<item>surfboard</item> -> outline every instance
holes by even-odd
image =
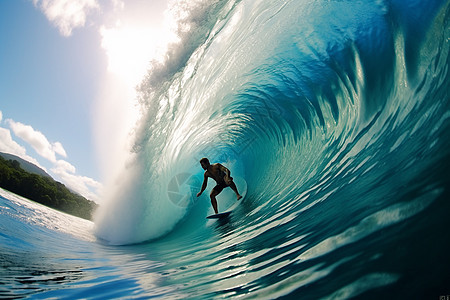
[[[214,214],[206,217],[209,219],[217,219],[224,218],[230,215],[231,213],[231,211],[229,211],[225,212],[216,214]]]
[[[206,217],[209,219],[221,219],[226,217],[230,215],[233,210],[243,201],[246,195],[247,191],[247,184],[245,180],[241,177],[235,176],[233,180],[238,188],[240,193],[243,197],[239,200],[236,200],[236,196],[234,192],[229,188],[224,189],[222,193],[218,196],[219,210],[221,206],[225,210],[227,211],[222,213],[217,214],[213,214]],[[214,213],[212,207],[209,209],[209,213]]]

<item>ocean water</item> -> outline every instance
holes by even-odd
[[[142,116],[134,132],[134,145],[119,177],[110,187],[93,223],[59,213],[0,189],[0,256],[0,297],[41,299],[112,298],[215,299],[219,298],[288,299],[446,299],[450,294],[450,192],[450,170],[449,31],[450,1],[385,0],[371,1],[275,1],[241,0],[180,3],[179,35],[182,42],[169,48],[165,63],[154,62],[139,88]],[[229,167],[244,198],[239,204],[229,189],[218,196],[219,211],[234,210],[227,220],[206,220],[212,211],[208,196],[212,183],[200,198],[195,197],[201,186],[203,171],[197,161],[204,156]]]

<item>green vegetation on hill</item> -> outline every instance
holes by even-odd
[[[65,187],[62,183],[55,181],[51,178],[27,172],[20,167],[20,163],[16,160],[6,160],[0,156],[0,187],[10,191],[16,194],[50,207],[91,221],[93,212],[98,205],[94,202],[86,199],[80,195],[74,193]]]

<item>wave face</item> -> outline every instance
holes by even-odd
[[[183,32],[182,43],[170,49],[165,65],[154,64],[140,87],[143,116],[135,133],[135,146],[121,176],[109,190],[108,201],[97,214],[96,235],[112,244],[130,244],[149,241],[144,246],[168,263],[171,283],[185,286],[186,293],[194,296],[241,295],[277,297],[291,293],[301,293],[312,298],[346,298],[390,287],[391,295],[415,295],[447,285],[449,258],[443,252],[450,242],[444,231],[448,227],[449,195],[450,114],[448,89],[449,31],[449,2],[404,0],[378,1],[229,1],[194,6],[184,21],[190,29]],[[225,164],[240,181],[237,188],[246,189],[246,196],[226,222],[207,221],[205,217],[211,210],[207,191],[197,199],[195,195],[200,189],[203,171],[198,162],[202,157]],[[232,193],[225,192],[218,197],[220,212],[228,209],[234,202]],[[415,284],[417,276],[407,270],[420,272],[421,284]]]

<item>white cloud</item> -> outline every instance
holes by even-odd
[[[0,113],[0,123],[2,120],[2,116],[3,118],[2,112],[1,110]]]
[[[90,200],[98,201],[98,195],[103,185],[91,178],[84,176],[76,175],[76,168],[68,162],[63,160],[58,160],[55,165],[56,166],[50,170],[59,177],[64,184],[70,189],[80,194]]]
[[[60,155],[64,157],[67,157],[66,151],[65,150],[60,142],[55,142],[52,146],[52,148],[55,153]]]
[[[99,8],[99,5],[96,0],[33,0],[34,5],[40,9],[46,16],[48,20],[54,24],[59,30],[62,35],[66,36],[70,36],[73,29],[84,26],[86,22],[87,16],[90,12]]]
[[[65,151],[60,142],[58,142],[51,144],[45,136],[41,132],[34,129],[31,126],[16,122],[10,119],[5,120],[9,125],[12,130],[13,130],[14,134],[29,144],[38,154],[52,162],[56,163],[56,154],[66,157],[67,156]]]
[[[58,170],[58,173],[72,173],[72,174],[76,173],[76,169],[73,165],[66,161],[62,160],[58,160],[56,163],[56,167],[53,169],[51,170]]]
[[[0,127],[0,152],[8,153],[13,154],[18,156],[22,156],[26,154],[26,149],[14,141],[11,136],[10,130],[3,128]]]
[[[45,171],[47,170],[44,167],[39,164],[37,160],[31,157],[26,154],[26,149],[14,141],[11,136],[10,130],[0,127],[0,152],[12,154],[21,157],[21,158],[34,164],[39,167]]]
[[[119,10],[123,10],[125,6],[125,3],[123,1],[119,0],[112,0],[113,6],[115,11]]]
[[[72,190],[93,201],[98,201],[100,192],[102,188],[102,184],[89,177],[77,175],[75,167],[66,160],[56,160],[56,154],[66,157],[67,155],[65,150],[60,142],[50,143],[47,139],[41,132],[34,130],[31,126],[16,122],[10,119],[5,119],[6,122],[18,137],[31,145],[35,149],[38,154],[52,162],[54,166],[50,171],[55,175],[55,179],[59,180]],[[34,164],[47,172],[46,168],[41,166],[37,160],[26,154],[26,149],[22,146],[13,140],[10,129],[0,127],[0,152],[12,154],[20,157]],[[2,113],[0,110],[0,123],[2,119]]]

